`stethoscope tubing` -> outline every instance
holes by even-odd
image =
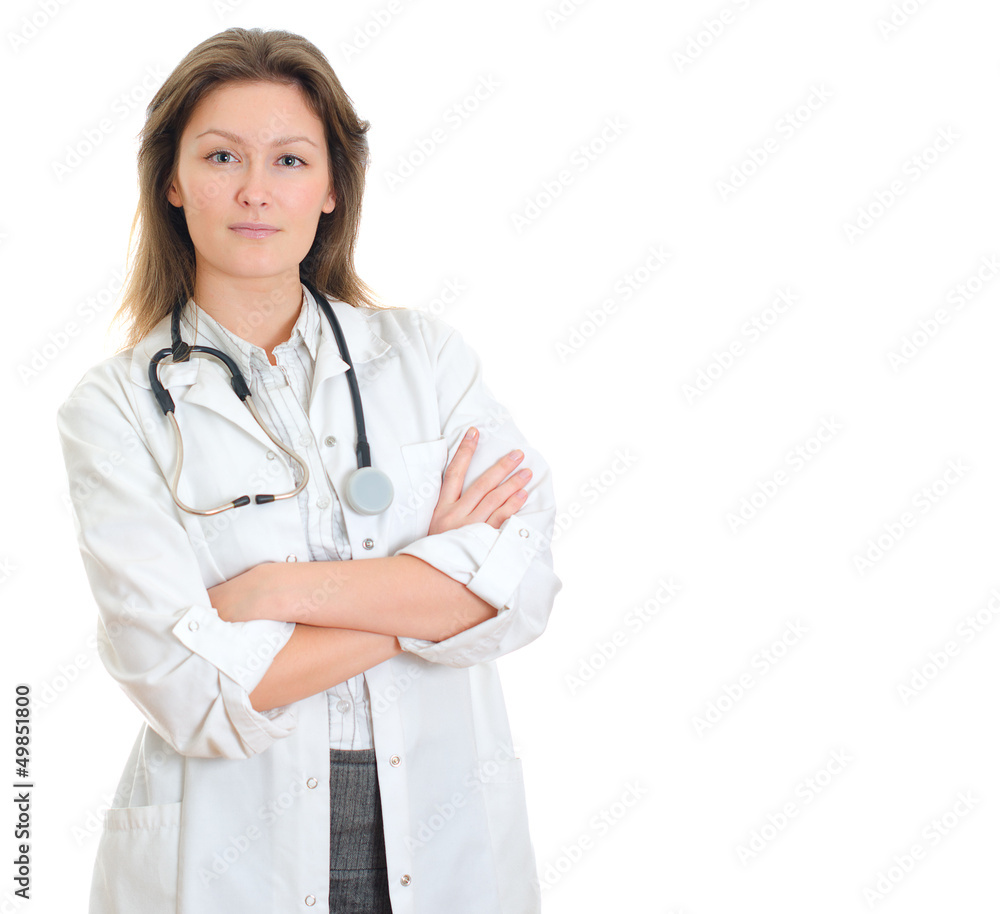
[[[264,504],[297,496],[309,482],[309,470],[305,461],[278,439],[262,420],[247,383],[237,363],[227,354],[213,347],[188,344],[181,339],[180,322],[183,303],[178,299],[171,314],[171,346],[161,349],[152,357],[148,370],[151,389],[164,415],[170,420],[178,455],[170,487],[172,497],[179,508],[190,513],[206,516],[250,504]],[[184,457],[183,441],[175,414],[175,405],[172,397],[159,380],[159,364],[169,355],[174,363],[189,361],[190,356],[199,354],[215,358],[223,363],[229,372],[233,390],[274,445],[302,469],[302,479],[291,491],[278,494],[243,495],[216,507],[207,509],[194,508],[182,502],[177,493]],[[359,386],[347,343],[338,319],[327,301],[309,280],[301,279],[302,284],[306,287],[326,316],[334,332],[342,358],[347,364],[347,375],[355,418],[357,438],[356,453],[358,470],[371,467],[370,446],[367,439]],[[377,510],[358,507],[365,513],[381,513]],[[391,485],[386,478],[388,497],[391,502]]]
[[[354,367],[340,323],[326,299],[306,280],[302,281],[326,315],[333,329],[342,357],[348,366],[347,375],[356,423],[357,442],[356,449],[358,468],[371,466],[370,448],[366,435],[364,417],[359,387]]]

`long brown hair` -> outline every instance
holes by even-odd
[[[140,229],[133,262],[115,318],[126,319],[126,348],[136,345],[172,308],[179,298],[186,302],[194,293],[196,257],[183,212],[169,203],[166,192],[175,177],[179,140],[197,104],[207,93],[225,83],[263,81],[299,86],[311,110],[324,124],[336,205],[332,212],[320,214],[315,240],[300,267],[300,277],[311,281],[320,292],[355,306],[382,307],[372,290],[357,275],[353,262],[369,155],[367,132],[371,123],[360,119],[323,52],[305,38],[287,31],[231,28],[212,36],[193,48],[171,73],[148,105],[138,153],[139,201],[129,236],[129,250],[138,223]]]

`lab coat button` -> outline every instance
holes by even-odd
[[[411,878],[409,874],[403,874],[400,879],[400,883],[405,886],[409,885],[411,881]]]
[[[400,765],[401,761],[400,757],[394,754],[390,759],[390,765],[396,767]]]
[[[274,451],[269,450],[266,454],[267,459],[271,460],[276,459],[276,455]]]
[[[308,789],[313,789],[317,787],[318,783],[317,779],[311,777],[306,781]]]
[[[197,631],[199,627],[199,623],[196,621],[190,621],[188,626],[191,631]]]
[[[307,906],[311,906],[315,905],[316,901],[315,896],[311,895],[307,895],[304,900]]]
[[[331,435],[324,438],[324,444],[327,446],[334,446],[336,442],[336,438]]]
[[[328,507],[330,503],[329,498],[323,497],[317,501],[317,505],[319,508],[324,509]]]
[[[350,710],[351,704],[346,700],[340,700],[336,706],[338,710],[345,713]]]
[[[519,535],[522,537],[528,537],[529,533],[528,529],[524,528],[520,528]]]
[[[370,538],[366,538],[362,544],[365,549],[369,550],[373,549],[374,545],[374,541]]]
[[[299,444],[304,447],[312,443],[312,436],[307,433],[303,433],[299,439]]]
[[[288,562],[294,562],[298,560],[296,555],[288,555],[285,561]]]

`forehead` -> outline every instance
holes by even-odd
[[[320,143],[323,135],[322,122],[310,109],[305,95],[299,86],[267,82],[225,83],[212,89],[199,100],[184,131],[191,138],[209,128],[220,128],[246,138],[254,143],[265,144],[275,137],[288,133],[305,134]]]

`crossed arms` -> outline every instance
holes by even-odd
[[[267,619],[297,623],[291,637],[277,655],[249,698],[256,711],[270,710],[327,689],[403,651],[397,636],[440,642],[496,616],[497,609],[451,577],[413,555],[402,554],[364,560],[261,564],[207,591],[221,619],[232,622]],[[497,529],[524,501],[527,477],[516,475],[503,479],[524,457],[503,456],[462,493],[465,476],[478,439],[465,437],[445,472],[429,535],[482,521]]]

